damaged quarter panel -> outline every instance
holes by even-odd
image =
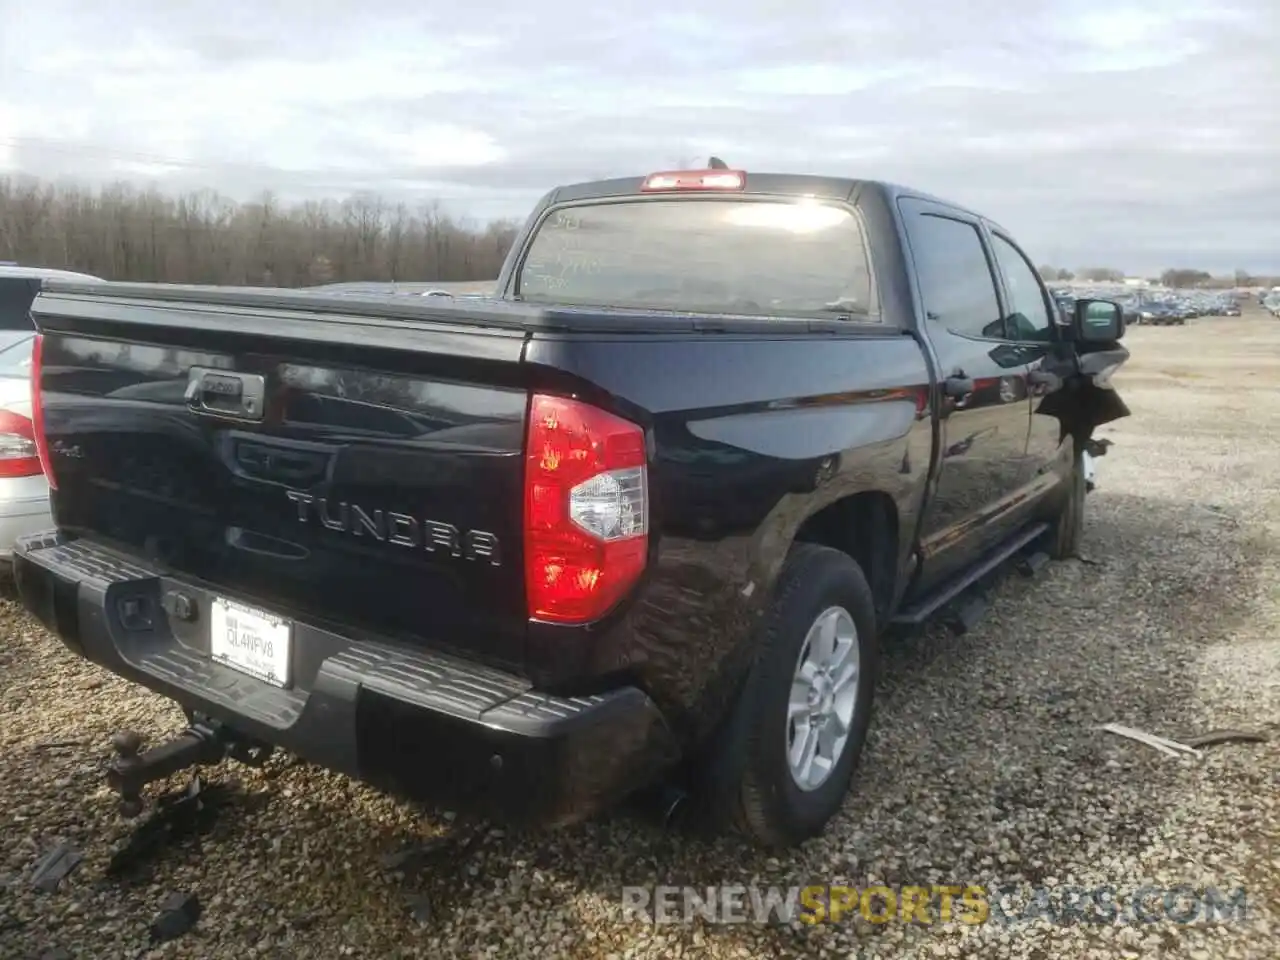
[[[621,673],[635,678],[688,734],[698,729],[703,719],[716,716],[753,651],[751,635],[800,524],[823,507],[860,492],[877,491],[892,499],[901,531],[914,531],[930,467],[933,431],[928,412],[929,372],[919,342],[895,330],[865,326],[846,335],[821,337],[821,350],[809,334],[733,340],[722,336],[690,336],[676,344],[667,338],[533,339],[527,360],[571,373],[589,370],[591,382],[607,386],[618,406],[648,427],[652,438],[652,517],[656,558],[637,602],[619,622],[604,625],[585,643],[566,642],[563,631],[531,632],[530,661],[545,664],[552,675]],[[901,568],[912,538],[904,532],[899,538]]]
[[[1076,401],[1082,425],[1091,430],[1096,427],[1130,415],[1130,410],[1115,389],[1111,378],[1131,356],[1127,349],[1117,344],[1106,348],[1084,352],[1079,360],[1080,373],[1087,381]]]
[[[1067,436],[1075,436],[1082,444],[1090,438],[1097,427],[1131,415],[1129,409],[1112,384],[1111,377],[1128,359],[1129,351],[1118,344],[1089,352],[1082,351],[1069,340],[1049,344],[1018,344],[1019,349],[1031,369],[1047,375],[1041,384],[1032,386],[1032,417],[1028,451],[1044,463],[1051,459],[1051,451],[1061,449],[1061,458],[1067,459],[1063,442]]]
[[[1111,382],[1111,377],[1129,357],[1129,352],[1122,346],[1084,354],[1078,358],[1068,344],[1055,351],[1043,349],[1040,369],[1054,373],[1061,379],[1055,389],[1045,391],[1033,401],[1032,444],[1046,447],[1059,442],[1069,434],[1087,441],[1098,426],[1129,416],[1130,410]]]

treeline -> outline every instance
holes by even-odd
[[[480,225],[448,216],[434,203],[412,206],[366,194],[344,200],[285,204],[269,193],[252,202],[236,202],[209,190],[175,197],[121,183],[97,190],[0,177],[0,261],[72,269],[111,280],[240,285],[298,286],[352,280],[393,281],[468,281],[494,278],[520,226],[512,220]]]
[[[95,190],[47,184],[33,179],[0,178],[0,261],[71,269],[113,280],[241,285],[299,286],[340,281],[469,281],[495,278],[521,224],[513,219],[481,225],[446,215],[435,202],[412,206],[369,194],[334,200],[287,204],[269,193],[252,202],[237,202],[210,190],[174,196],[121,183]],[[1157,280],[1173,287],[1228,287],[1278,284],[1280,278],[1251,276],[1243,269],[1223,278],[1201,270],[1169,269]],[[1042,265],[1040,272],[1047,281],[1121,281],[1125,273],[1109,267],[1062,268]]]
[[[1159,277],[1145,278],[1166,287],[1181,288],[1227,289],[1239,287],[1272,286],[1280,283],[1280,277],[1251,275],[1247,270],[1237,270],[1230,276],[1216,276],[1207,271],[1187,268],[1171,268],[1162,272]],[[1121,282],[1127,276],[1122,270],[1106,267],[1084,267],[1074,271],[1047,265],[1038,268],[1041,275],[1047,282],[1081,280],[1094,283]]]

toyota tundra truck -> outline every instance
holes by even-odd
[[[747,172],[720,165],[558,187],[538,202],[506,258],[491,299],[455,299],[49,281],[34,303],[33,424],[56,527],[21,542],[14,566],[23,603],[80,656],[181,704],[189,725],[147,750],[136,735],[117,736],[109,779],[127,816],[141,811],[145,785],[199,763],[256,762],[277,749],[413,800],[503,821],[550,826],[578,820],[650,785],[671,784],[758,844],[787,847],[819,833],[842,805],[869,727],[880,644],[962,602],[974,584],[1015,558],[1069,557],[1078,549],[1086,499],[1085,457],[1097,426],[1128,414],[1110,379],[1125,360],[1123,311],[1111,301],[1077,299],[1068,324],[1012,234],[983,215],[912,189],[866,180]]]

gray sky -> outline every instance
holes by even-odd
[[[649,172],[716,153],[740,168],[887,178],[966,203],[1006,224],[1038,261],[1071,266],[1101,264],[1148,272],[1168,266],[1280,270],[1280,0],[926,0],[872,14],[867,3],[751,0],[589,4],[582,0],[479,0],[450,9],[420,0],[0,0],[0,171],[79,179],[152,181],[167,191],[211,187],[241,199],[268,188],[287,198],[345,195],[365,188],[414,203],[433,198],[474,217],[521,216],[540,192],[560,182]]]

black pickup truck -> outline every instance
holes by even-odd
[[[842,803],[868,727],[881,637],[929,619],[1014,555],[1067,557],[1077,549],[1085,503],[1084,456],[1096,426],[1129,413],[1108,380],[1127,357],[1118,305],[1079,299],[1066,326],[1035,269],[1005,229],[954,204],[881,182],[745,172],[717,167],[558,187],[537,204],[502,269],[493,299],[407,298],[144,285],[48,283],[35,303],[34,411],[57,529],[20,544],[15,572],[24,603],[81,656],[179,702],[190,727],[147,751],[135,735],[117,735],[110,781],[132,815],[149,781],[228,756],[255,763],[275,747],[394,792],[466,812],[544,826],[574,821],[645,786],[671,783],[761,844],[790,845],[821,831]]]

